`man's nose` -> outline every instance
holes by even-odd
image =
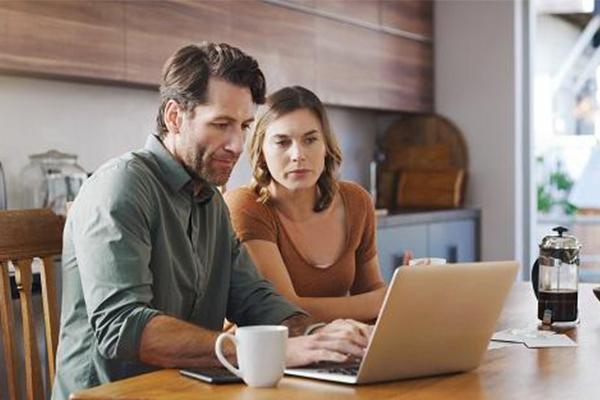
[[[245,139],[245,135],[243,130],[239,129],[234,131],[230,134],[229,140],[226,146],[227,150],[238,155],[242,153]]]

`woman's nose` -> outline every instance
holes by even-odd
[[[304,152],[302,148],[303,147],[298,144],[294,144],[291,148],[291,157],[292,161],[300,161],[305,159]]]

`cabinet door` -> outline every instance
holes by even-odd
[[[106,79],[117,81],[123,81],[125,69],[125,44],[124,24],[125,12],[124,3],[111,1],[66,1],[0,1],[0,69],[37,74]]]
[[[427,256],[427,225],[410,225],[390,227],[382,227],[377,230],[377,246],[380,266],[384,280],[389,283],[393,274],[394,269],[401,264],[404,250],[410,250],[414,253],[415,257],[423,257]]]
[[[458,221],[431,223],[428,226],[428,256],[446,258],[448,263],[461,262],[472,262],[476,261],[476,224],[474,220],[460,220]]]

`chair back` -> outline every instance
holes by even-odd
[[[53,381],[55,369],[55,358],[58,339],[58,312],[54,262],[53,258],[61,254],[64,218],[46,209],[16,210],[0,211],[0,319],[7,379],[8,399],[17,400],[19,396],[19,390],[17,368],[17,347],[15,339],[18,335],[13,313],[9,265],[14,266],[14,275],[20,303],[25,373],[25,388],[26,398],[32,400],[45,399],[45,393],[42,382],[40,358],[36,337],[32,304],[32,284],[33,280],[32,265],[34,258],[41,258],[40,279],[44,320],[46,348],[48,367],[48,392]]]

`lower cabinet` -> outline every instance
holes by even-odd
[[[384,280],[389,283],[395,269],[402,264],[402,256],[405,250],[411,250],[415,258],[426,257],[436,257],[445,258],[448,263],[465,262],[474,262],[479,260],[479,213],[472,217],[450,220],[436,221],[432,218],[420,223],[402,223],[400,219],[398,223],[379,224],[377,231],[377,244],[380,266]]]
[[[399,226],[379,228],[377,232],[377,246],[380,266],[384,280],[387,282],[391,281],[394,269],[402,264],[402,259],[404,251],[411,250],[415,257],[426,257],[427,253],[427,225],[408,225],[406,226]]]
[[[429,257],[438,257],[445,258],[448,263],[465,262],[469,262],[476,261],[476,223],[472,220],[457,221],[434,223],[428,224],[428,238],[427,242],[428,250],[427,252]]]

